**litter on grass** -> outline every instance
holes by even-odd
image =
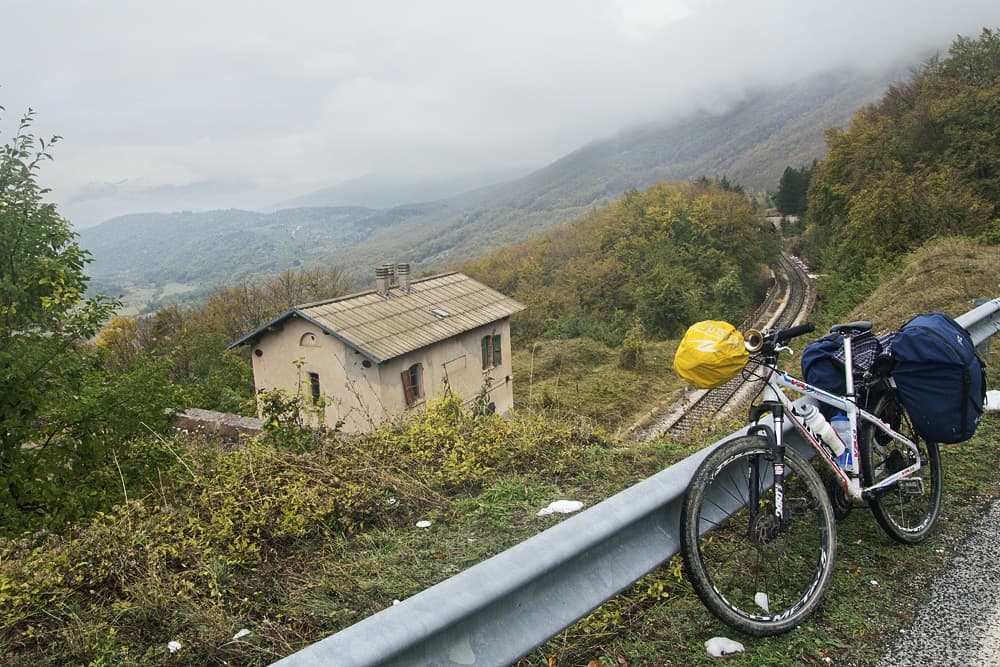
[[[1000,411],[1000,390],[991,390],[986,392],[986,410]]]
[[[581,509],[583,505],[582,501],[566,500],[559,500],[551,503],[546,507],[537,512],[537,516],[543,516],[555,513],[562,514],[567,514],[575,512]]]
[[[744,651],[744,644],[724,637],[713,637],[705,642],[706,650],[710,656],[718,658],[727,655]]]
[[[240,630],[233,636],[233,640],[238,640],[252,633],[247,629],[245,628]]]
[[[766,613],[770,613],[769,606],[769,599],[766,593],[762,592],[756,592],[754,599],[755,603]]]
[[[431,521],[427,520],[422,520],[415,523],[416,527],[421,528],[429,528],[431,525]]]
[[[182,649],[182,645],[179,641],[174,640],[167,643],[167,648],[170,653],[175,653]]]

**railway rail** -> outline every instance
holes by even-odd
[[[713,389],[697,392],[673,410],[662,414],[637,434],[636,439],[643,440],[661,436],[665,433],[675,436],[685,434],[700,425],[707,424],[722,414],[736,408],[751,399],[753,386],[746,378],[751,374],[744,372],[721,386]],[[800,321],[807,315],[810,301],[810,289],[807,275],[800,261],[786,254],[781,254],[774,281],[760,307],[740,325],[740,329],[773,327],[780,328],[791,326]]]

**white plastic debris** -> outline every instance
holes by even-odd
[[[431,521],[427,520],[422,520],[415,523],[416,527],[424,529],[428,528],[432,525]]]
[[[399,604],[402,602],[398,599],[393,599],[392,604],[394,606]]]
[[[233,637],[233,640],[238,640],[250,634],[251,634],[249,630],[245,628],[243,628],[236,633]]]
[[[1000,390],[991,390],[986,392],[986,403],[985,407],[987,410],[1000,411]]]
[[[735,653],[744,652],[744,644],[724,637],[713,637],[705,642],[706,649],[709,655],[716,658]]]
[[[878,581],[873,579],[869,582],[871,586],[878,586],[879,584],[879,582]]]
[[[754,598],[754,602],[766,613],[770,613],[769,606],[769,599],[766,593],[762,592],[757,592]]]
[[[537,516],[543,516],[555,513],[562,514],[569,514],[580,510],[583,506],[582,501],[568,500],[558,500],[551,503],[546,507],[537,512]]]
[[[182,649],[182,644],[176,640],[172,640],[167,643],[167,648],[170,653],[175,653]]]

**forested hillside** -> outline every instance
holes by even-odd
[[[92,253],[94,260],[88,271],[94,279],[93,291],[115,295],[141,290],[157,290],[140,298],[144,305],[160,305],[158,297],[169,296],[172,289],[201,301],[211,289],[232,285],[244,279],[262,279],[288,269],[346,264],[346,251],[364,242],[381,228],[390,227],[409,217],[422,214],[424,209],[401,208],[384,211],[360,207],[289,208],[268,214],[237,210],[141,214],[120,217],[80,232],[81,243]]]
[[[907,81],[893,85],[878,103],[859,110],[846,130],[831,129],[828,133],[829,150],[811,178],[808,197],[807,250],[818,266],[842,280],[837,290],[843,293],[851,285],[866,291],[896,266],[902,255],[935,237],[968,236],[995,243],[1000,242],[1000,32],[987,29],[977,38],[957,38],[946,58],[934,59]]]
[[[823,130],[846,123],[857,107],[876,99],[899,74],[894,70],[869,74],[847,71],[751,92],[737,104],[699,112],[687,118],[633,128],[592,143],[527,176],[440,201],[385,210],[352,207],[286,209],[268,215],[237,210],[151,214],[121,217],[80,232],[81,244],[95,255],[90,270],[96,286],[111,294],[125,293],[137,306],[184,294],[190,299],[203,297],[206,289],[230,281],[318,263],[339,266],[366,285],[373,267],[390,260],[409,261],[416,271],[436,271],[486,255],[587,214],[593,207],[606,205],[633,188],[643,190],[658,182],[724,176],[755,190],[771,189],[787,165],[807,164],[823,154]]]
[[[630,328],[639,322],[648,334],[657,338],[677,334],[693,320],[708,317],[741,321],[770,284],[768,267],[779,251],[779,237],[774,227],[756,215],[744,193],[708,181],[657,185],[642,193],[633,190],[619,200],[576,221],[465,267],[466,272],[527,304],[527,310],[516,318],[516,334],[526,340],[542,335],[553,337],[588,336],[612,345],[619,345]]]

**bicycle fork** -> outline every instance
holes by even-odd
[[[751,421],[755,422],[747,432],[752,435],[760,435],[766,439],[770,446],[772,457],[772,467],[773,511],[779,533],[788,528],[789,521],[785,511],[784,477],[785,467],[785,447],[783,439],[784,406],[779,402],[764,401],[753,409]],[[758,524],[760,508],[759,504],[761,484],[760,485],[761,465],[754,464],[749,472],[750,480],[749,498],[750,516],[750,531]],[[760,415],[770,412],[772,416],[774,427],[759,423]]]

